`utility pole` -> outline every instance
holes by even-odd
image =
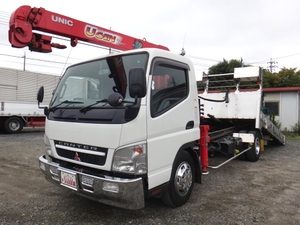
[[[23,64],[23,71],[25,71],[26,59],[26,52],[24,52],[24,54],[23,59],[24,57]]]
[[[273,61],[271,57],[270,62],[267,63],[271,65],[267,66],[269,67],[269,70],[272,74],[273,70],[274,69],[278,66],[274,65],[278,63],[274,61]]]
[[[109,54],[113,53],[112,52],[111,48],[109,48]],[[111,26],[110,29],[111,31]]]

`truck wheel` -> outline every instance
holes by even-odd
[[[191,194],[193,188],[195,176],[195,170],[194,163],[189,153],[185,151],[180,152],[175,159],[174,164],[172,170],[170,182],[167,192],[162,196],[162,201],[166,204],[172,207],[177,207],[181,206],[187,202]]]
[[[251,132],[254,136],[254,143],[252,144],[252,148],[248,151],[246,153],[247,160],[250,161],[254,162],[258,161],[258,158],[259,160],[261,150],[260,145],[261,136],[259,132],[257,131],[249,131],[250,134]]]
[[[16,117],[11,117],[7,119],[6,119],[4,123],[4,127],[6,132],[11,134],[20,132],[23,128],[23,122],[20,118]]]

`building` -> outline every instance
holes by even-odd
[[[275,114],[275,121],[277,121],[281,124],[280,129],[283,131],[292,131],[292,127],[296,125],[296,124],[300,125],[300,86],[296,87],[288,87],[266,88],[263,89],[264,97],[264,107],[270,110],[268,111]]]

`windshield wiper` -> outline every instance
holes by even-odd
[[[64,100],[64,101],[50,108],[49,110],[53,110],[57,108],[58,107],[63,104],[68,103],[68,105],[71,104],[81,104],[85,103],[81,101],[76,101]]]
[[[80,112],[85,112],[91,109],[92,107],[93,106],[103,102],[108,102],[107,99],[101,99],[103,100],[99,100],[94,103],[91,104],[84,107],[80,109]]]

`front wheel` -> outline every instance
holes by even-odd
[[[195,176],[195,169],[193,161],[190,154],[186,151],[182,151],[176,156],[172,170],[171,177],[168,189],[166,193],[162,197],[162,201],[166,204],[172,207],[178,207],[184,205],[188,200],[191,194],[193,188]]]

